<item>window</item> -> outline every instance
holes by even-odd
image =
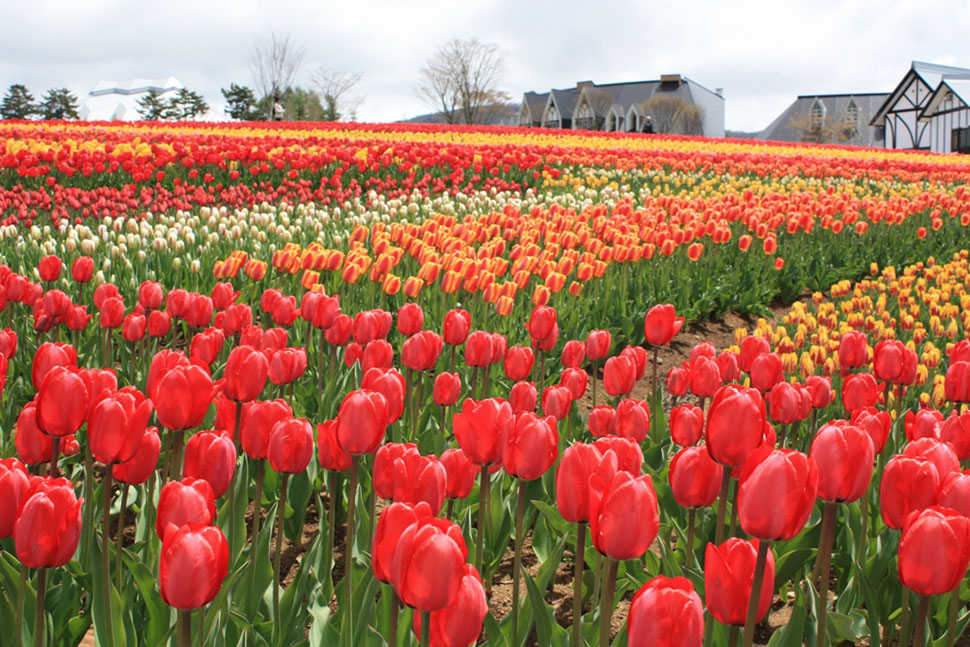
[[[854,132],[858,132],[860,114],[859,108],[853,99],[850,99],[849,103],[846,108],[846,129]]]
[[[579,129],[592,130],[596,129],[596,116],[591,106],[588,101],[583,101],[576,113],[574,124],[575,128]]]
[[[970,127],[955,128],[951,134],[951,148],[952,152],[967,154],[970,154]]]
[[[821,131],[825,116],[825,110],[824,106],[819,99],[815,99],[810,109],[809,120],[810,128],[814,131]]]
[[[531,120],[530,113],[527,107],[524,105],[519,109],[518,120],[518,126],[531,126]]]
[[[555,103],[550,103],[545,112],[543,118],[543,127],[550,128],[560,128],[560,115]]]

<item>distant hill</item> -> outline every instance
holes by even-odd
[[[725,130],[725,138],[744,139],[761,139],[761,131],[753,132],[740,131],[730,130]]]
[[[518,104],[496,104],[489,107],[489,113],[490,119],[483,125],[509,125],[513,121],[518,108]],[[419,115],[399,122],[399,123],[422,124],[442,124],[446,123],[442,112],[436,112]]]

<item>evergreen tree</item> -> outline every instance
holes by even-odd
[[[55,88],[48,91],[40,105],[40,112],[43,119],[79,119],[79,112],[78,114],[79,107],[77,97],[66,88]]]
[[[9,88],[0,105],[0,118],[5,119],[26,119],[37,113],[38,108],[34,103],[34,98],[29,92],[25,86],[21,84],[13,84]]]
[[[257,103],[253,91],[247,87],[231,83],[229,89],[221,89],[222,94],[227,102],[226,112],[231,118],[242,121],[258,120],[260,116],[257,111]]]
[[[197,117],[203,114],[208,110],[208,105],[200,94],[182,87],[173,98],[172,96],[165,104],[165,108],[162,116],[166,119],[177,120],[189,120]]]
[[[149,120],[158,120],[163,118],[167,107],[167,102],[161,99],[161,94],[156,89],[151,88],[144,97],[137,102],[138,108],[137,110],[142,119]]]

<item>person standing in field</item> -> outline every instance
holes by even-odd
[[[271,116],[273,121],[282,121],[285,111],[281,103],[280,98],[277,94],[273,99],[273,102],[271,110]]]

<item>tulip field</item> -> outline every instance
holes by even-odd
[[[229,124],[0,121],[0,645],[455,647],[958,645],[970,619],[970,272],[970,157],[753,141],[508,128],[303,123]],[[732,313],[754,322],[727,339],[704,339],[702,323]]]

